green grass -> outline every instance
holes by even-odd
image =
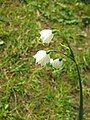
[[[70,59],[64,58],[67,61],[64,61],[63,70],[55,70],[50,67],[43,67],[36,65],[33,56],[38,50],[43,49],[47,50],[52,49],[63,50],[59,43],[63,43],[62,34],[69,41],[76,56],[77,61],[80,66],[80,69],[83,83],[84,101],[84,120],[90,120],[90,102],[89,104],[90,98],[90,32],[89,28],[90,22],[90,4],[86,4],[79,1],[69,0],[41,0],[37,1],[33,0],[0,0],[0,41],[4,41],[4,44],[0,45],[0,120],[77,120],[78,111],[79,105],[79,90],[76,70],[74,64]],[[39,33],[41,30],[47,28],[60,31],[58,35],[55,31],[54,37],[52,41],[48,47],[48,45],[44,45],[40,42]],[[59,53],[51,55],[54,57],[61,57],[63,56]]]

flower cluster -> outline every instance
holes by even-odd
[[[41,64],[41,66],[46,66],[46,64],[50,62],[51,65],[55,68],[60,68],[62,65],[62,60],[58,58],[54,60],[50,58],[49,54],[44,50],[40,50],[33,56],[36,60],[36,63]],[[50,43],[53,37],[53,35],[52,30],[48,29],[45,29],[41,31],[40,34],[41,36],[40,37],[43,43]]]
[[[62,64],[62,59],[60,59],[58,58],[53,60],[49,55],[50,51],[48,52],[47,52],[44,50],[40,50],[33,56],[36,60],[36,63],[41,64],[41,66],[45,66],[48,62],[49,63],[55,68],[61,68]],[[79,120],[83,120],[83,92],[82,83],[81,79],[82,81],[79,69],[79,67],[75,58],[75,56],[72,49],[71,48],[67,40],[65,39],[66,42],[68,46],[68,50],[69,48],[70,54],[72,56],[67,56],[65,53],[64,55],[70,58],[75,64],[76,68],[79,81],[80,94],[80,98],[79,102],[80,100],[79,105],[79,118],[78,116]],[[41,36],[40,37],[43,43],[50,43],[53,37],[53,35],[52,30],[46,29],[45,29],[41,31],[40,34]]]

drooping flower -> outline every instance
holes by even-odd
[[[40,37],[43,43],[50,43],[52,38],[53,38],[52,30],[48,29],[45,29],[41,31],[40,34],[41,36]]]
[[[33,57],[36,59],[36,63],[41,64],[41,66],[45,66],[46,64],[50,62],[50,56],[46,53],[47,52],[43,50],[39,50]]]
[[[58,58],[59,59],[52,60],[54,59],[50,59],[50,61],[51,65],[55,68],[60,68],[62,65],[62,60]]]

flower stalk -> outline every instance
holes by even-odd
[[[79,88],[80,90],[79,93],[80,91],[79,96],[79,111],[78,120],[83,120],[83,93],[82,82],[80,72],[79,67],[75,58],[75,56],[71,47],[67,40],[64,38],[65,41],[69,48],[71,54],[70,59],[73,60],[73,61],[75,64],[77,72],[79,83]]]
[[[74,61],[76,66],[78,76],[79,82],[80,93],[79,104],[79,113],[78,120],[83,120],[83,94],[82,85],[81,78],[80,74],[79,67],[76,61]]]

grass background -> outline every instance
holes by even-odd
[[[59,43],[63,43],[62,35],[69,41],[75,54],[77,61],[80,66],[81,76],[82,76],[84,99],[84,120],[90,120],[90,102],[89,104],[90,98],[90,31],[89,27],[90,23],[90,4],[88,4],[86,0],[85,2],[77,0],[36,0],[38,1],[32,0],[0,0],[0,41],[5,43],[0,45],[0,120],[77,120],[78,111],[79,105],[79,91],[77,73],[76,74],[74,63],[70,59],[64,58],[67,61],[64,61],[63,70],[57,70],[53,69],[49,66],[47,67],[43,67],[36,65],[33,56],[38,50],[43,49],[47,50],[52,49],[63,50]],[[52,41],[49,45],[43,45],[40,41],[39,36],[40,38],[39,32],[44,28],[49,28],[54,30],[54,31],[58,30],[58,35],[55,31],[54,37]],[[63,56],[59,53],[55,54],[53,52],[52,56],[56,58],[60,56],[61,57]]]

